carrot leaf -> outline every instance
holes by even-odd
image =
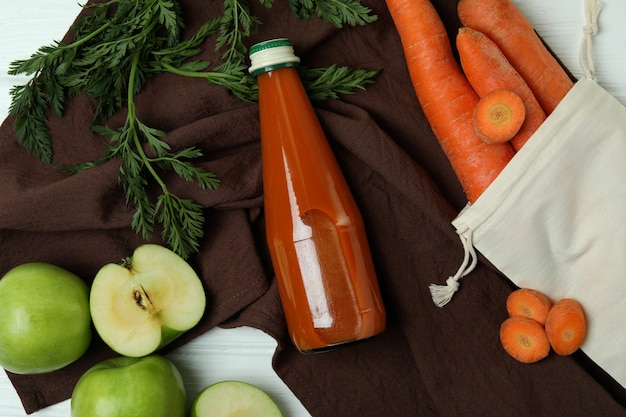
[[[27,59],[12,61],[9,73],[13,75],[24,74],[31,77],[27,83],[11,90],[12,101],[9,112],[13,117],[17,141],[43,162],[49,164],[53,161],[53,144],[47,125],[49,110],[61,118],[66,99],[81,95],[91,97],[97,104],[94,114],[93,132],[105,138],[105,152],[99,159],[57,167],[72,175],[116,159],[121,161],[117,179],[123,189],[127,209],[134,210],[131,227],[145,239],[150,240],[156,225],[162,225],[163,240],[184,259],[196,252],[203,234],[203,208],[196,203],[173,194],[164,180],[166,171],[206,189],[214,189],[220,185],[216,175],[204,169],[197,161],[204,156],[197,147],[173,151],[167,141],[167,133],[138,119],[134,97],[140,93],[147,79],[161,73],[170,73],[185,77],[203,78],[207,83],[228,89],[238,99],[251,102],[258,100],[256,81],[247,71],[245,39],[256,32],[262,21],[252,13],[248,0],[223,0],[222,14],[205,22],[189,39],[181,40],[184,23],[179,0],[111,0],[84,5],[85,11],[72,26],[73,37],[70,43],[57,42],[41,47]],[[374,72],[333,66],[329,68],[303,72],[304,84],[313,99],[337,98],[339,94],[348,94],[362,89],[373,80]],[[357,0],[290,0],[291,9],[297,18],[318,17],[337,27],[344,25],[363,25],[377,19]],[[122,107],[127,107],[126,122],[117,129],[106,126],[107,120]],[[198,58],[210,39],[214,38],[214,47],[218,53],[217,62],[209,62]],[[257,0],[262,6],[270,8],[274,0]]]
[[[372,14],[370,9],[364,6],[357,0],[289,0],[290,7],[296,16],[303,19],[308,19],[314,15],[340,28],[345,24],[352,26],[361,26],[373,22],[377,20],[377,16]]]

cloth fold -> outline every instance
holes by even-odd
[[[168,178],[173,190],[206,206],[206,232],[199,254],[189,259],[203,279],[209,300],[207,313],[200,324],[165,349],[172,350],[213,327],[253,326],[267,332],[278,341],[273,367],[313,416],[530,416],[626,416],[624,391],[584,356],[552,357],[531,366],[517,363],[505,354],[498,342],[499,326],[505,316],[505,299],[513,285],[493,268],[481,262],[472,275],[472,285],[462,290],[444,310],[433,305],[428,284],[455,272],[459,262],[460,244],[451,222],[466,202],[460,186],[422,114],[407,74],[401,44],[383,2],[364,0],[379,18],[368,26],[337,29],[319,20],[295,21],[286,2],[275,2],[270,10],[251,1],[251,7],[264,23],[248,44],[275,37],[289,37],[306,67],[320,67],[332,64],[383,70],[366,92],[313,103],[362,213],[389,317],[388,330],[375,338],[316,356],[297,353],[288,339],[263,234],[263,202],[257,105],[238,101],[220,87],[210,86],[201,81],[165,74],[150,79],[137,99],[137,108],[145,123],[166,131],[172,148],[196,145],[207,155],[201,164],[218,175],[223,185],[217,190],[203,191],[194,185]],[[101,266],[127,256],[144,241],[130,229],[131,214],[124,207],[124,196],[117,183],[115,161],[70,177],[38,162],[16,143],[10,117],[0,127],[0,177],[5,189],[0,204],[0,275],[17,264],[34,260],[50,262],[69,269],[89,282]],[[70,397],[75,381],[89,366],[113,354],[97,337],[86,356],[61,371],[39,376],[9,375],[28,413]],[[97,159],[104,147],[89,129],[94,103],[82,96],[69,101],[64,118],[51,117],[49,124],[55,144],[55,165]],[[189,35],[207,19],[220,13],[220,2],[182,0]],[[456,0],[433,0],[451,34],[457,30]],[[122,113],[113,116],[111,124],[123,122]]]

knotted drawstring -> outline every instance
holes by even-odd
[[[595,80],[595,72],[592,51],[592,37],[598,33],[598,17],[603,5],[599,0],[585,0],[585,13],[586,23],[583,27],[583,31],[584,35],[580,50],[579,61],[585,77],[588,79]]]
[[[460,239],[464,250],[464,257],[461,265],[455,274],[446,280],[446,285],[431,284],[430,289],[431,295],[434,302],[438,307],[443,307],[450,301],[458,289],[460,285],[458,281],[463,277],[473,271],[477,264],[478,259],[473,245],[472,232],[469,228],[467,229],[457,230]]]

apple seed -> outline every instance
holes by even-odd
[[[144,287],[140,284],[140,289],[134,289],[133,296],[137,306],[144,310],[154,310],[153,304],[150,299],[147,292]]]

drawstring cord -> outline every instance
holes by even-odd
[[[598,24],[597,24],[599,13],[603,6],[602,2],[598,0],[585,0],[585,13],[586,23],[583,27],[583,32],[584,36],[581,46],[579,58],[580,65],[586,78],[591,80],[595,80],[595,73],[592,50],[592,37],[598,33]]]
[[[449,302],[458,290],[460,285],[458,281],[465,276],[472,272],[476,266],[478,261],[476,253],[473,245],[472,232],[469,228],[457,231],[464,250],[464,257],[461,265],[455,274],[446,280],[446,285],[430,284],[430,290],[433,301],[438,307],[443,307]]]

